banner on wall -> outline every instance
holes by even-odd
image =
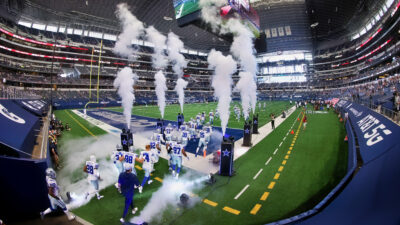
[[[400,136],[400,127],[382,115],[364,106],[344,100],[340,100],[337,104],[343,111],[348,113],[348,116],[359,142],[360,151],[364,164],[365,164],[375,159],[389,150],[397,144]]]

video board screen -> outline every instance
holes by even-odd
[[[184,16],[200,10],[199,0],[173,0],[173,4],[175,12],[175,16],[177,20],[178,19]]]

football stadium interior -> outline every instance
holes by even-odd
[[[116,224],[137,225],[247,225],[270,224],[328,225],[400,225],[400,4],[400,0],[0,0],[0,225],[112,225]]]

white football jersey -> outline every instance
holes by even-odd
[[[135,158],[138,156],[134,153],[130,152],[123,152],[125,160],[124,163],[127,163],[132,165],[133,167],[135,164]]]
[[[152,168],[153,165],[155,161],[155,156],[153,152],[151,151],[142,151],[140,154],[139,160],[140,159],[144,159],[143,163],[143,167],[144,169],[148,168]]]
[[[55,179],[49,178],[51,177],[46,176],[46,181],[48,188],[53,188],[54,192],[53,194],[56,196],[59,196],[59,188],[57,183]]]
[[[172,154],[176,156],[182,156],[182,150],[184,149],[183,145],[177,143],[173,143],[175,144],[172,146]]]
[[[98,169],[99,166],[98,163],[95,163],[91,161],[86,161],[87,172],[88,174],[88,179],[89,181],[96,180],[98,179],[100,175]]]

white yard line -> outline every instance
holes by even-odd
[[[246,190],[250,185],[248,183],[235,197],[234,199],[237,200]]]
[[[253,178],[253,180],[257,179],[257,178],[259,175],[263,170],[262,167]]]
[[[275,150],[273,153],[274,156],[278,150],[278,148],[276,149]]]
[[[265,165],[268,165],[272,158],[271,156],[266,162]]]
[[[283,143],[282,141],[279,145],[280,148]]]

